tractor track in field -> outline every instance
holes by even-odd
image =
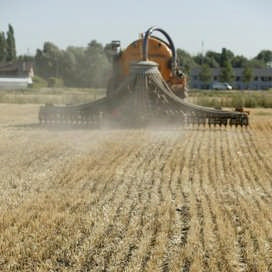
[[[203,201],[205,200],[199,195],[198,195],[196,199],[197,215],[199,226],[200,243],[203,251],[203,271],[208,271],[210,270],[209,265],[209,259],[211,254],[210,253],[206,246],[205,239],[205,231],[206,219],[204,215]],[[199,158],[200,161],[199,172],[199,187],[203,193],[205,190],[203,186],[203,180],[205,176],[202,162],[206,159],[202,157]],[[200,153],[203,148],[201,145],[197,153],[202,154]],[[203,138],[204,138],[206,133],[204,133]]]
[[[245,196],[246,188],[243,187],[243,191],[242,194],[236,189],[232,185],[232,194],[235,205],[231,209],[231,211],[234,215],[234,217],[229,217],[232,219],[232,223],[235,227],[236,232],[237,240],[240,250],[240,266],[242,270],[249,271],[247,270],[254,271],[255,264],[257,260],[254,257],[254,252],[258,251],[259,247],[258,243],[257,236],[254,232],[250,227],[255,218],[251,218],[247,211],[249,205],[244,205],[243,203],[249,204],[248,198],[252,198],[253,202],[257,205],[252,209],[253,212],[255,207],[259,208],[259,213],[262,213],[262,209],[260,207],[260,203],[255,195],[257,191],[255,189],[255,193],[247,197]],[[247,181],[247,185],[249,182],[254,188],[255,184],[253,181],[254,174],[250,164],[248,161],[255,158],[253,156],[245,160],[238,160],[237,171],[239,179],[243,179]],[[240,135],[235,135],[238,137],[234,137],[235,149],[239,148],[239,141]],[[248,244],[250,241],[253,245],[253,252],[247,252]],[[252,254],[251,261],[249,261],[248,254]],[[242,149],[244,144],[240,144]],[[245,140],[243,137],[243,141]]]
[[[141,160],[136,161],[134,168],[129,164],[134,163],[127,159],[127,166],[121,177],[117,178],[121,181],[117,181],[117,186],[109,199],[103,201],[102,208],[107,203],[111,203],[116,199],[116,195],[118,190],[123,184],[127,185],[127,189],[125,194],[122,194],[123,197],[119,204],[113,217],[112,222],[107,228],[104,233],[103,232],[98,240],[100,245],[94,247],[93,251],[96,256],[100,258],[101,256],[100,252],[102,252],[103,248],[108,244],[112,243],[113,247],[116,241],[112,242],[110,239],[114,240],[115,236],[112,235],[114,224],[118,221],[121,211],[126,203],[127,200],[130,199],[131,190],[134,184],[133,181],[128,177],[132,177],[136,174],[137,168],[142,166],[144,162],[144,157],[142,157]],[[92,267],[98,265],[94,261],[94,255],[89,253],[85,256],[86,262],[81,269],[85,270],[89,268],[87,267]],[[121,234],[116,234],[120,240],[122,240],[129,226],[131,217],[126,216],[126,222]],[[107,268],[107,263],[114,251],[110,248],[108,252],[105,257],[105,262],[103,262],[103,268],[101,268],[104,272]],[[132,203],[129,209],[129,214],[131,214],[136,205]],[[132,158],[135,159],[135,154],[132,153]],[[130,173],[131,169],[134,169],[134,172]],[[113,236],[109,239],[109,235]]]
[[[183,192],[184,199],[184,203],[183,207],[181,207],[180,211],[182,223],[181,234],[181,246],[185,248],[188,246],[188,237],[194,235],[189,233],[192,229],[193,216],[192,212],[192,208],[193,202],[196,197],[193,191],[194,182],[194,177],[196,173],[195,161],[196,159],[196,153],[201,143],[197,141],[199,135],[193,130],[193,134],[189,149],[188,166],[189,170],[188,175],[188,182],[189,182],[188,186],[192,192],[187,196],[185,192]],[[185,255],[182,266],[181,270],[185,272],[190,271],[193,262],[195,257],[195,253],[193,250],[190,255]]]
[[[128,253],[124,255],[127,257],[125,257],[125,261],[123,263],[123,267],[124,267],[129,264],[129,261],[132,255],[133,251],[136,247],[130,245],[128,251]],[[140,178],[140,186],[138,186],[134,189],[138,188],[137,189],[141,188],[142,184],[144,181],[144,179],[142,178]],[[151,164],[152,157],[150,157],[148,165],[149,164]],[[135,194],[136,194],[138,198],[140,196],[138,195],[137,194],[137,190],[135,190]],[[145,215],[143,214],[142,213],[141,218]],[[139,169],[139,167],[134,167],[137,169]],[[133,183],[133,180],[131,180],[131,183]],[[148,199],[150,199],[149,197]],[[145,208],[144,210],[146,210]],[[144,160],[143,161],[144,163]],[[135,184],[134,185],[135,187]]]
[[[243,159],[238,160],[238,164],[237,168],[241,169],[241,174],[239,171],[239,180],[241,181],[241,185],[242,191],[237,198],[245,198],[244,194],[248,191],[252,191],[252,190],[256,192],[256,182],[258,185],[258,179],[254,172],[254,169],[252,168],[251,161],[252,158],[254,159],[254,157],[251,157],[248,158],[243,155],[246,154],[246,150],[243,148],[244,144],[242,144],[240,148]],[[251,194],[252,199],[258,208],[261,213],[261,205],[257,195],[255,194]],[[241,133],[238,133],[237,137],[234,137],[234,141],[235,149],[239,150],[239,140],[240,142],[239,135]],[[244,182],[242,183],[243,180],[247,181],[248,185],[250,184],[249,188],[246,188]],[[260,198],[261,201],[265,201],[267,199]],[[234,192],[237,194],[237,191]]]
[[[152,204],[156,207],[160,207],[165,201],[161,188],[163,184],[162,183],[162,173],[168,160],[170,156],[173,151],[173,142],[168,143],[168,139],[164,139],[161,143],[161,145],[158,157],[154,157],[154,166],[151,170],[151,178],[152,190],[148,194],[148,198]],[[153,229],[153,230],[150,234],[149,242],[146,247],[144,256],[141,260],[141,264],[139,270],[140,271],[146,271],[147,267],[152,266],[152,262],[150,265],[150,258],[152,254],[158,246],[158,236],[161,232],[161,224],[159,221],[159,212],[158,208],[155,208],[152,213],[153,215],[151,220],[159,227]],[[154,203],[159,202],[156,204]]]
[[[132,235],[130,235],[130,241],[128,242],[128,246],[125,250],[127,251],[124,254],[123,252],[124,258],[121,254],[120,258],[121,258],[120,262],[118,262],[120,270],[121,271],[125,269],[129,264],[134,252],[137,248],[137,244],[139,237],[140,239],[140,234],[133,236],[132,238]],[[140,184],[137,188],[138,190],[139,191],[135,190],[135,194],[137,199],[137,203],[135,209],[138,208],[137,211],[143,204],[143,202],[142,193],[138,193],[142,191],[143,191],[144,175],[143,177],[144,171],[138,177]],[[135,224],[137,222],[139,223],[141,222],[145,212],[146,208],[147,207],[143,208],[142,207],[142,211],[141,215],[137,217],[137,221],[133,223]],[[142,168],[146,169],[146,166],[150,164],[152,158],[153,157],[149,156],[147,161],[144,161],[144,167]],[[153,153],[150,151],[146,153],[150,154],[149,155]],[[145,205],[148,200],[147,198],[144,205]],[[136,214],[133,216],[136,217]],[[122,252],[122,249],[119,250]]]
[[[244,172],[247,172],[247,179],[251,182],[252,186],[251,191],[254,191],[254,194],[251,193],[252,198],[256,205],[259,211],[259,213],[263,213],[263,205],[272,205],[271,201],[271,197],[265,188],[260,181],[261,179],[260,175],[258,174],[255,168],[256,163],[256,159],[252,153],[251,151],[251,156],[244,160],[240,160],[242,165],[244,161],[245,162],[243,166]],[[247,200],[244,194],[242,194],[241,198],[246,202],[247,202]],[[240,145],[242,146],[243,153],[245,153],[247,149],[244,148],[244,145]],[[272,223],[271,217],[266,219],[271,223]],[[243,139],[240,134],[240,142]],[[246,140],[247,146],[249,146],[248,142]],[[261,193],[259,188],[261,188]],[[245,208],[245,212],[246,214],[246,210]]]
[[[254,251],[257,252],[258,252],[258,247],[259,249],[258,242],[256,236],[252,231],[253,230],[249,230],[250,234],[250,237],[253,242],[254,246]],[[224,173],[226,173],[228,169],[226,161],[225,149],[224,151],[222,144],[220,150],[221,154],[222,159],[223,158],[222,162],[224,170],[225,170]],[[232,225],[236,227],[237,225],[236,223],[236,225],[233,223],[233,219],[230,211],[227,210],[226,213],[229,219],[232,223]],[[233,176],[234,174],[233,169],[231,167],[230,171]],[[234,188],[232,185],[232,191],[234,195]],[[246,223],[250,225],[250,222],[248,222]],[[235,190],[235,194],[237,193]],[[236,195],[236,197],[240,197],[238,196]],[[240,229],[240,226],[239,227]]]
[[[216,265],[219,271],[223,269],[227,271],[232,271],[232,268],[226,256],[227,252],[224,251],[225,243],[224,239],[221,234],[221,230],[222,226],[220,226],[218,218],[222,218],[224,214],[228,214],[228,210],[226,209],[226,205],[222,203],[222,199],[224,199],[222,193],[222,186],[225,185],[221,183],[227,176],[219,177],[220,171],[220,167],[218,163],[218,151],[216,152],[214,151],[217,144],[218,134],[220,135],[220,133],[213,135],[209,131],[208,148],[208,176],[211,182],[211,185],[213,189],[214,197],[210,196],[206,191],[205,196],[207,202],[208,208],[213,226],[213,230],[215,234],[218,244],[218,249],[220,253],[221,262],[216,261]],[[217,206],[212,204],[212,200],[214,201],[218,201],[219,203],[218,207]],[[223,174],[224,175],[229,172],[224,171]],[[220,179],[220,183],[216,182]],[[217,210],[214,208],[219,208]]]
[[[248,131],[249,141],[250,139],[251,146],[253,149],[255,154],[257,155],[258,159],[257,161],[260,162],[262,162],[262,168],[263,166],[265,170],[268,174],[270,178],[272,175],[272,170],[271,166],[267,164],[267,162],[260,153],[259,149],[256,145],[253,132],[252,131]],[[270,183],[272,187],[272,182],[270,179]]]
[[[183,154],[190,140],[188,136],[184,138],[183,146],[176,145],[176,148],[172,154],[172,156],[168,164],[167,173],[168,185],[168,189],[171,194],[171,200],[176,202],[177,198],[181,188],[181,182],[179,178],[182,173],[184,165],[184,159]],[[170,271],[169,265],[171,265],[171,256],[173,255],[173,251],[171,250],[173,246],[173,241],[175,238],[175,231],[174,227],[176,223],[174,215],[177,211],[177,207],[174,211],[169,210],[169,220],[168,218],[169,225],[167,229],[167,240],[168,240],[163,257],[161,265],[161,271],[166,272]],[[179,207],[178,213],[182,212],[183,206],[181,209]]]
[[[264,175],[267,180],[270,181],[270,190],[272,186],[272,182],[270,179],[271,175],[267,172],[263,173],[257,171],[263,168],[263,164],[262,161],[264,160],[259,161],[260,157],[257,155],[256,150],[252,149],[252,138],[250,138],[248,137],[249,133],[245,133],[245,131],[243,131],[243,132],[240,136],[240,141],[244,141],[247,147],[246,146],[245,148],[243,144],[242,147],[244,147],[244,151],[245,155],[248,152],[250,155],[248,159],[248,160],[250,164],[250,169],[253,173],[254,180],[263,191],[265,193],[266,197],[267,198],[271,198],[271,195],[267,194],[266,189],[265,189],[263,184],[260,181],[260,176],[261,174]]]
[[[238,188],[236,184],[232,184],[231,189],[233,205],[232,203],[228,212],[231,223],[234,228],[235,234],[236,244],[239,257],[238,258],[239,267],[241,271],[247,271],[249,265],[249,261],[247,256],[247,252],[245,250],[246,246],[246,242],[244,238],[245,233],[245,229],[241,227],[240,220],[241,213],[243,213],[242,207],[240,203],[240,194],[238,195],[237,189],[241,187],[245,192],[244,181],[250,179],[250,176],[245,173],[245,169],[242,160],[237,160],[237,162],[234,166],[235,172],[233,172],[234,176],[236,174],[239,181],[240,186]],[[237,147],[236,143],[237,135],[240,131],[233,135],[232,139],[235,139],[232,141],[234,144],[234,151]],[[232,149],[229,148],[230,154],[233,158],[237,158],[237,151],[235,155],[235,153],[231,152]],[[230,143],[230,141],[227,142]]]
[[[267,205],[267,204],[271,205],[271,201],[268,200],[272,197],[265,198],[268,194],[263,186],[260,184],[258,176],[255,172],[254,170],[254,166],[251,162],[251,160],[255,161],[256,159],[253,155],[248,158],[244,160],[239,160],[240,164],[239,170],[240,169],[242,169],[247,181],[249,181],[252,185],[250,189],[250,191],[255,191],[249,195],[251,196],[258,209],[258,213],[263,213],[263,209],[262,208],[263,204]],[[245,202],[247,203],[248,201],[248,196],[247,198],[243,192],[242,194],[236,195],[237,199],[239,198]],[[238,139],[242,137],[238,136],[235,140],[236,146],[237,149],[239,145],[239,140],[241,141],[245,139],[244,138]],[[243,147],[245,145],[241,145],[242,154],[243,153],[247,152],[246,151]],[[247,219],[249,217],[245,208],[243,212],[245,213]],[[271,218],[267,218],[267,220],[271,223],[272,223]],[[262,192],[260,195],[259,190],[260,192],[259,188],[261,188]],[[246,192],[246,188],[243,188],[244,192]]]
[[[109,200],[105,199],[106,196],[108,196],[105,191],[106,185],[113,181],[115,174],[116,176],[115,170],[125,158],[129,158],[132,156],[134,159],[134,153],[133,155],[134,149],[132,148],[128,150],[128,153],[120,155],[117,155],[113,157],[110,163],[110,167],[106,173],[103,169],[100,173],[98,173],[97,180],[93,183],[96,184],[100,180],[104,180],[104,184],[98,197],[88,203],[89,204],[85,207],[86,211],[90,210],[93,205],[97,204],[102,207],[109,201],[113,201],[115,197],[117,191],[124,181],[126,177],[126,172],[123,172],[123,177],[119,178],[120,182],[117,182],[115,190],[113,190]],[[118,216],[123,203],[125,201],[129,194],[130,187],[128,187],[127,192],[123,201],[119,205],[116,210],[113,220],[115,220]],[[89,238],[84,235],[81,239],[74,242],[75,245],[80,248],[85,241]],[[109,225],[101,237],[107,236],[112,230],[112,225]],[[91,178],[92,172],[85,176],[86,182]],[[84,164],[92,165],[93,161],[86,160]],[[94,193],[93,186],[97,185],[93,185],[90,189],[91,192]],[[131,159],[127,159],[127,165],[129,165]],[[75,178],[75,182],[77,182],[81,179]],[[94,228],[94,224],[90,230]],[[133,207],[131,206],[130,213]],[[106,175],[107,172],[109,175]],[[98,247],[101,248],[101,245]],[[67,174],[64,175],[67,176]],[[103,175],[104,172],[104,177]]]
[[[203,188],[203,164],[202,166],[203,157],[199,154],[202,154],[201,151],[203,149],[203,145],[200,140],[200,138],[204,138],[205,136],[205,131],[202,131],[200,135],[199,133],[197,136],[195,147],[195,154],[197,154],[197,160],[196,158],[194,159],[196,162],[194,174],[194,178],[195,182],[192,185],[192,194],[194,197],[194,202],[196,213],[196,219],[198,223],[198,233],[197,233],[200,244],[200,248],[201,252],[203,252],[201,260],[201,266],[203,269],[203,271],[209,271],[209,254],[206,248],[204,232],[205,222],[203,207],[202,198],[198,189]]]

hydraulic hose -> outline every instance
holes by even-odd
[[[176,52],[174,44],[171,38],[168,33],[164,30],[155,26],[151,27],[145,32],[145,35],[143,41],[143,60],[146,61],[148,60],[148,40],[151,35],[154,31],[157,31],[163,34],[166,38],[169,44],[170,49],[172,53],[172,57],[171,64],[172,72],[175,73],[177,65],[176,58]]]

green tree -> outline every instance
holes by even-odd
[[[234,56],[233,52],[225,48],[222,48],[222,50],[220,60],[220,66],[223,67],[225,66],[225,63],[232,60]]]
[[[218,62],[216,61],[214,57],[211,57],[206,55],[204,59],[203,63],[206,64],[211,68],[218,68],[219,66]]]
[[[248,59],[243,56],[235,56],[232,60],[231,62],[232,66],[232,67],[237,68],[244,68],[248,63]]]
[[[76,84],[76,80],[75,76],[77,73],[76,59],[73,53],[66,50],[64,51],[62,51],[58,61],[59,63],[59,73],[60,75],[63,79],[65,85],[68,86],[74,86],[75,82]]]
[[[184,50],[180,49],[177,49],[177,61],[179,65],[180,65],[182,69],[185,73],[189,74],[190,70],[194,67],[197,66],[195,62],[190,54]]]
[[[204,58],[203,54],[200,53],[198,54],[193,57],[193,61],[199,66],[201,66],[203,64],[203,60]]]
[[[266,64],[270,62],[272,62],[272,51],[270,50],[262,50],[256,57],[257,60],[261,60],[262,61]]]
[[[245,84],[247,84],[247,89],[249,84],[249,83],[252,79],[253,77],[253,73],[251,68],[248,64],[243,70],[242,79]]]
[[[86,61],[85,58],[86,58],[85,54],[86,48],[82,47],[77,47],[71,46],[66,49],[66,51],[70,56],[70,63],[73,63],[71,68],[74,72],[71,71],[71,75],[68,80],[65,76],[64,81],[65,85],[71,86],[82,87],[86,87],[84,80],[83,80],[85,76],[85,72],[84,69]]]
[[[5,34],[4,32],[0,32],[0,62],[2,62],[6,60],[6,41]]]
[[[234,74],[233,69],[231,65],[230,61],[225,61],[225,64],[224,62],[222,69],[221,67],[220,79],[221,81],[226,82],[232,82],[234,78]]]
[[[266,67],[266,63],[262,60],[261,60],[254,58],[250,60],[249,59],[248,65],[252,68],[264,68]]]
[[[107,58],[102,45],[95,40],[92,40],[88,45],[88,46],[85,52],[84,71],[84,77],[83,79],[85,83],[86,87],[105,87],[108,79],[110,70],[111,70],[111,66]]]
[[[216,68],[217,67],[219,67],[220,62],[221,58],[221,54],[210,50],[211,51],[207,51],[206,53],[206,57],[213,59],[217,64]]]
[[[207,84],[207,88],[212,79],[212,73],[210,68],[209,65],[205,64],[204,63],[201,67],[201,70],[199,76],[200,80],[205,83],[206,86]]]
[[[15,42],[14,31],[13,27],[9,24],[8,27],[6,43],[7,45],[7,56],[6,60],[9,61],[14,61],[16,58],[16,46]]]
[[[51,82],[54,77],[59,82],[63,81],[65,86],[78,87],[105,87],[110,74],[111,65],[106,57],[103,46],[99,43],[95,41],[91,41],[87,48],[79,47],[69,47],[65,50],[60,50],[57,46],[50,42],[45,42],[42,50],[38,49],[35,57],[36,73],[43,78]]]
[[[219,64],[213,54],[211,54],[211,51],[207,51],[209,52],[204,55],[203,54],[199,54],[193,57],[193,59],[195,62],[197,64],[201,66],[204,64],[206,64],[211,68],[215,68],[219,67]]]
[[[43,48],[43,50],[38,49],[36,53],[35,59],[36,69],[38,75],[46,79],[50,77],[59,77],[60,75],[60,69],[59,65],[61,54],[61,52],[57,46],[50,42],[45,42]]]

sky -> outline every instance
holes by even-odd
[[[272,0],[163,0],[61,0],[0,0],[0,31],[7,31],[8,23],[13,25],[15,33],[17,54],[35,54],[37,48],[42,48],[45,41],[49,41],[64,49],[69,45],[78,46],[86,46],[91,40],[95,39],[105,45],[113,40],[120,40],[123,49],[131,42],[138,38],[139,33],[146,31],[151,26],[156,25],[167,31],[174,41],[176,48],[181,48],[193,55],[210,50],[220,52],[223,46],[229,49],[236,54],[243,55],[249,58],[256,56],[261,50],[266,49],[272,50]]]

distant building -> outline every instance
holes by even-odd
[[[30,84],[32,84],[32,78],[34,75],[32,62],[20,61],[14,63],[10,63],[0,64],[0,89],[20,89],[25,88]]]
[[[234,80],[231,82],[227,82],[235,89],[247,89],[264,90],[272,88],[272,68],[256,68],[252,69],[252,80],[248,84],[243,82],[243,68],[233,68],[234,76]],[[204,89],[211,88],[212,84],[216,82],[220,81],[220,76],[221,68],[211,68],[212,77],[212,81],[208,84],[201,81],[199,75],[201,71],[201,68],[192,68],[190,75],[190,88]]]
[[[30,85],[32,84],[32,78],[28,77],[21,78],[17,78],[13,77],[14,78],[6,78],[0,77],[0,89],[7,90],[22,89],[26,88]]]

